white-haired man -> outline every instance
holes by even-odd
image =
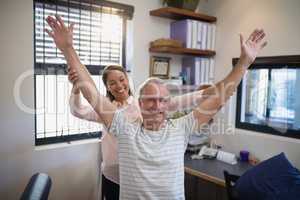
[[[118,138],[119,146],[120,180],[120,199],[124,200],[143,199],[167,199],[169,200],[184,199],[184,153],[187,145],[188,135],[196,128],[203,124],[207,123],[230,96],[240,82],[247,69],[255,59],[258,53],[267,43],[263,41],[265,34],[263,30],[255,30],[245,42],[240,35],[241,53],[240,60],[226,78],[215,85],[206,89],[202,92],[195,92],[191,95],[196,105],[193,112],[181,118],[174,120],[166,120],[166,112],[169,105],[170,99],[168,88],[158,79],[150,79],[145,82],[140,89],[139,102],[143,120],[133,120],[128,116],[129,110],[134,111],[134,108],[130,107],[119,111],[109,100],[98,92],[86,68],[81,63],[72,45],[72,37],[73,25],[66,27],[61,19],[58,15],[55,19],[48,16],[47,21],[53,31],[47,30],[48,34],[54,39],[57,47],[61,50],[65,57],[70,68],[76,70],[80,84],[80,89],[83,95],[92,106],[104,123],[107,128]],[[203,94],[209,96],[203,99]]]

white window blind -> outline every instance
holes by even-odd
[[[123,18],[118,15],[107,13],[102,13],[101,9],[108,11],[108,12],[115,13],[117,9],[98,7],[99,12],[90,10],[84,10],[77,8],[72,8],[44,3],[35,3],[35,41],[36,63],[65,63],[64,57],[56,47],[52,39],[44,30],[45,28],[50,29],[49,25],[45,21],[46,17],[50,15],[53,16],[57,14],[61,16],[67,25],[71,23],[75,23],[73,38],[73,44],[83,64],[88,65],[92,65],[105,66],[109,64],[113,64],[122,65],[122,43],[123,35],[122,26]]]
[[[81,62],[86,65],[90,73],[100,92],[104,95],[106,95],[105,87],[102,81],[101,72],[106,65],[123,65],[125,57],[125,49],[124,47],[126,35],[126,20],[132,18],[133,7],[106,1],[93,1],[93,4],[88,1],[44,0],[36,0],[34,4],[34,21],[35,35],[34,39],[35,61],[35,104],[36,112],[35,117],[36,137],[36,145],[68,141],[93,137],[98,137],[102,127],[101,125],[76,118],[70,113],[69,102],[69,97],[71,92],[72,86],[69,82],[66,72],[66,62],[59,49],[57,49],[53,40],[45,31],[45,28],[51,30],[45,19],[49,16],[60,15],[66,24],[75,23],[73,35],[73,45],[80,58]],[[88,105],[87,102],[83,100],[84,104]]]

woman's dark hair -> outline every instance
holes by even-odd
[[[111,94],[112,93],[108,91],[107,80],[108,75],[110,71],[115,70],[119,71],[123,73],[128,80],[128,76],[126,70],[122,66],[114,65],[109,65],[105,67],[102,75],[102,79],[104,84],[105,84],[106,90],[106,96],[111,100],[109,101],[114,101],[115,99],[115,97]],[[132,94],[130,87],[129,85],[129,96],[133,95]]]

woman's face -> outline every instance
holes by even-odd
[[[127,99],[129,96],[129,82],[127,78],[123,72],[116,70],[110,70],[107,77],[107,88],[110,93],[114,96],[116,101],[122,101],[127,100]]]

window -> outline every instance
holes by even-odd
[[[115,64],[125,66],[126,60],[125,56],[126,36],[126,24],[127,20],[132,18],[133,11],[133,7],[122,4],[105,1],[93,1],[92,5],[89,0],[34,0],[34,52],[35,58],[34,69],[35,73],[34,77],[35,87],[35,143],[38,145],[99,137],[102,125],[78,119],[71,115],[69,105],[69,97],[72,86],[68,81],[66,70],[66,62],[63,56],[55,46],[53,41],[44,30],[46,28],[50,29],[45,20],[48,15],[53,15],[57,14],[61,16],[66,24],[75,23],[73,39],[73,44],[81,60],[87,67],[100,92],[105,95],[105,88],[101,76],[101,71],[106,65]]]
[[[300,138],[300,87],[296,86],[300,84],[300,56],[282,56],[278,57],[266,57],[258,58],[247,72],[238,88],[236,118],[236,127],[239,128],[289,137]],[[233,64],[237,63],[237,59],[233,59]]]

